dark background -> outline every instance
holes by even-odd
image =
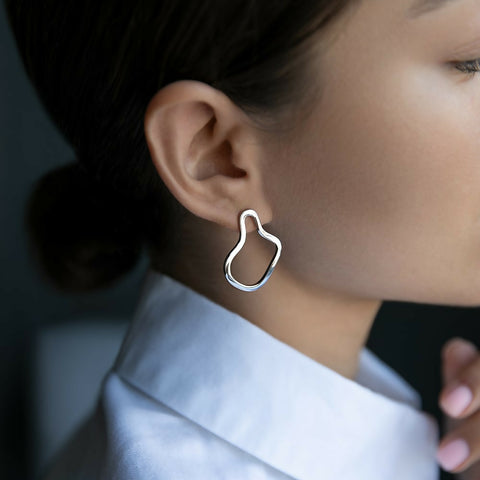
[[[110,289],[92,294],[72,295],[61,294],[49,286],[37,271],[28,253],[23,218],[26,199],[33,183],[45,172],[58,165],[72,161],[72,150],[59,135],[42,108],[23,70],[5,16],[2,3],[0,14],[0,242],[0,319],[1,323],[0,348],[0,477],[13,480],[29,478],[32,437],[31,417],[33,408],[29,394],[32,343],[38,329],[48,325],[68,322],[79,315],[102,315],[128,319],[133,313],[146,263],[145,257],[132,274]],[[462,336],[477,343],[480,336],[480,311],[476,308],[444,307],[406,303],[385,302],[380,310],[367,345],[406,379],[422,396],[424,409],[441,421],[437,398],[441,388],[440,365],[440,347],[451,336]],[[443,472],[441,480],[455,478]]]
[[[112,288],[105,291],[79,295],[64,295],[49,286],[36,270],[27,250],[26,237],[23,217],[26,200],[33,183],[45,172],[58,165],[72,161],[73,151],[58,133],[42,108],[23,70],[6,18],[3,2],[0,2],[0,386],[0,478],[13,480],[30,478],[30,459],[29,446],[32,440],[32,428],[31,421],[32,409],[30,391],[32,381],[29,377],[33,340],[37,330],[47,325],[69,322],[79,317],[99,316],[129,318],[133,314],[146,261],[139,263],[135,271]]]

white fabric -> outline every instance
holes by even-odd
[[[60,455],[47,479],[156,480],[261,480],[268,479],[339,480],[438,480],[440,473],[435,456],[440,433],[436,419],[421,409],[421,399],[417,391],[366,347],[361,352],[359,370],[355,381],[346,378],[272,336],[252,323],[165,274],[149,269],[137,309],[114,365],[104,379],[97,409]]]

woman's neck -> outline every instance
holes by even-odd
[[[276,338],[349,379],[356,377],[360,352],[365,345],[372,326],[382,301],[360,298],[312,286],[292,275],[284,266],[280,260],[268,281],[258,290],[251,292],[241,291],[228,284],[223,272],[223,263],[226,255],[238,240],[238,233],[224,230],[217,231],[205,231],[204,238],[194,245],[187,241],[180,248],[175,261],[160,267],[162,271],[226,308],[238,314]],[[275,251],[274,247],[267,249],[265,240],[261,239],[256,233],[248,234],[246,244],[232,264],[232,270],[235,277],[243,283],[251,284],[257,282],[267,267]],[[202,237],[198,230],[195,232],[196,238]],[[200,245],[209,245],[202,249]]]

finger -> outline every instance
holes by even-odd
[[[440,406],[445,413],[455,418],[465,418],[480,407],[480,357],[477,353],[475,357],[466,367],[459,371],[455,377],[441,392],[439,398],[439,402]]]
[[[480,456],[480,441],[478,433],[480,426],[480,410],[474,413],[467,423],[465,420],[456,430],[448,433],[441,441],[437,452],[437,459],[443,469],[453,473],[462,472],[479,460]]]
[[[478,352],[477,347],[471,342],[459,337],[453,337],[444,344],[442,350],[442,376],[444,385],[449,384],[458,374],[465,367],[474,359]]]
[[[473,463],[470,467],[466,467],[460,474],[455,475],[455,478],[459,480],[476,480],[480,479],[480,464],[478,461]]]

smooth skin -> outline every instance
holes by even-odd
[[[480,57],[480,0],[453,0],[441,9],[413,19],[406,14],[413,0],[364,0],[335,22],[319,42],[318,55],[311,64],[311,85],[321,85],[321,92],[305,116],[291,116],[293,128],[282,132],[265,132],[223,93],[201,82],[184,80],[167,85],[153,97],[145,114],[145,133],[152,160],[165,185],[190,214],[182,228],[177,256],[165,259],[162,270],[341,375],[354,380],[357,370],[359,353],[364,346],[383,299],[475,307],[480,305],[480,76],[467,74],[456,68],[459,63]],[[239,239],[238,218],[244,209],[255,208],[266,231],[281,239],[283,250],[278,264],[267,283],[254,293],[234,289],[224,278],[223,261]],[[257,283],[272,258],[276,248],[257,234],[253,219],[247,218],[247,242],[231,267],[235,277],[243,283]],[[462,423],[473,454],[469,457],[469,465],[480,458],[480,424],[474,415]],[[474,363],[468,377],[474,392],[477,409],[480,402],[480,362]],[[320,42],[329,39],[327,49],[321,49]]]

